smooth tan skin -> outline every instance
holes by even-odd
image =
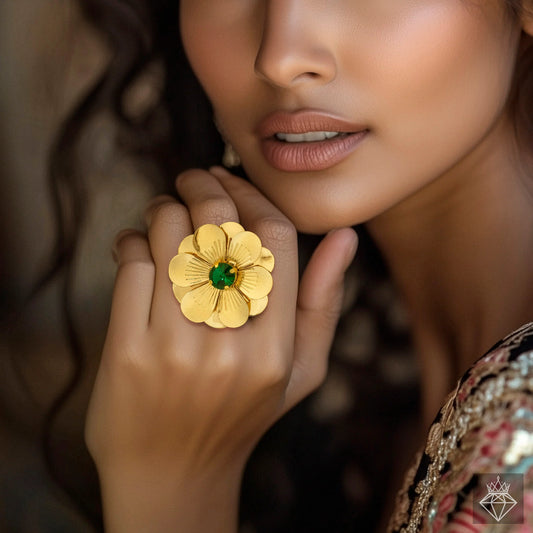
[[[240,476],[250,452],[269,425],[322,382],[340,307],[343,275],[356,250],[356,235],[348,226],[365,221],[385,254],[409,308],[422,367],[427,419],[432,416],[459,370],[503,334],[531,318],[533,283],[528,260],[533,252],[533,176],[526,152],[517,150],[504,110],[522,30],[533,32],[533,22],[528,18],[514,26],[504,19],[501,1],[422,0],[355,2],[351,0],[183,0],[181,31],[191,63],[214,105],[219,124],[240,155],[253,186],[219,169],[189,171],[178,178],[177,189],[183,205],[169,197],[157,197],[147,210],[148,235],[130,231],[121,234],[116,243],[118,270],[109,330],[87,420],[86,438],[101,478],[107,531],[235,532]],[[275,256],[274,285],[267,311],[238,330],[216,331],[184,320],[172,295],[166,267],[180,240],[201,224],[236,220],[257,233]],[[285,174],[266,165],[253,132],[259,120],[271,111],[318,108],[370,127],[371,134],[352,155],[328,171]],[[296,230],[324,232],[341,227],[324,238],[299,282],[297,274]]]

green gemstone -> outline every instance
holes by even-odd
[[[233,266],[229,264],[221,262],[211,269],[209,274],[209,278],[216,289],[222,290],[226,287],[230,287],[234,284],[236,277],[236,272]]]

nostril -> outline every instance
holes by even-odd
[[[319,74],[315,72],[304,72],[299,74],[298,74],[291,80],[291,84],[295,84],[302,83],[308,81],[312,81],[316,79],[320,78],[320,74]]]
[[[296,30],[286,21],[277,25],[271,24],[265,28],[255,59],[255,73],[261,79],[274,86],[287,88],[304,82],[323,83],[328,83],[335,78],[337,69],[336,60],[328,43],[317,41],[314,35],[307,32]]]

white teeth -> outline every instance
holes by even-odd
[[[318,131],[316,132],[308,132],[300,134],[280,133],[276,133],[275,137],[279,140],[291,143],[310,142],[322,141],[328,139],[330,139],[339,135],[339,132]]]

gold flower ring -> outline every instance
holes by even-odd
[[[250,316],[255,316],[263,312],[268,303],[268,295],[273,287],[271,272],[274,266],[274,258],[272,253],[262,245],[260,238],[254,232],[246,231],[239,223],[227,222],[219,226],[211,224],[202,225],[191,235],[185,237],[179,246],[177,255],[169,262],[169,277],[172,282],[174,295],[180,304],[182,313],[191,321],[197,323],[203,322],[214,328],[236,328],[245,324]]]

